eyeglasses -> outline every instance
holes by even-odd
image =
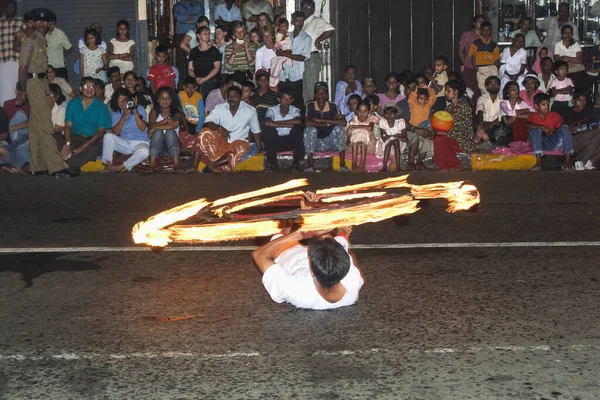
[[[84,89],[95,89],[95,84],[83,84],[82,87]]]

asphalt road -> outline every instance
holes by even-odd
[[[481,189],[482,203],[474,212],[447,214],[442,200],[426,201],[415,215],[356,228],[351,242],[376,247],[355,251],[366,282],[356,306],[325,312],[306,311],[270,301],[247,251],[71,252],[68,247],[130,247],[132,225],[160,211],[203,196],[212,199],[283,182],[298,176],[290,174],[182,175],[86,175],[72,180],[1,176],[0,220],[0,399],[539,399],[598,399],[600,390],[599,232],[600,174],[594,173],[419,173],[409,177],[412,184],[468,179]],[[317,188],[383,178],[380,174],[361,175],[327,173],[307,175]],[[64,251],[7,254],[3,249],[11,248],[64,247]],[[381,249],[379,244],[416,244],[412,249]],[[470,242],[489,243],[486,247],[460,246]],[[555,242],[580,242],[578,246],[562,247]],[[493,245],[506,242],[521,243],[510,248]],[[526,242],[542,242],[543,246],[530,247]],[[436,244],[433,248],[421,248],[421,243]],[[255,245],[254,240],[232,245]]]

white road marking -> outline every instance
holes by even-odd
[[[494,242],[450,243],[418,243],[396,244],[352,244],[351,249],[363,250],[370,249],[411,249],[434,248],[509,248],[552,247],[600,247],[600,241],[574,241],[572,242]],[[116,247],[102,247],[94,246],[92,247],[16,247],[0,248],[0,254],[19,253],[60,253],[91,252],[149,252],[154,250],[144,246]],[[250,251],[254,250],[258,246],[235,246],[189,246],[167,247],[157,251],[176,252],[203,252]]]
[[[562,346],[537,345],[523,346],[516,345],[502,346],[490,346],[459,348],[447,348],[443,347],[426,349],[410,349],[406,350],[400,349],[395,350],[380,348],[361,350],[317,351],[308,354],[297,352],[289,353],[285,356],[292,356],[333,357],[378,354],[437,354],[441,355],[448,354],[462,354],[508,352],[518,353],[533,352],[547,353],[556,352],[564,353],[565,351],[580,352],[600,349],[600,345],[580,345]],[[176,352],[141,352],[110,354],[88,353],[63,353],[44,355],[0,354],[0,361],[27,361],[60,360],[70,361],[85,360],[116,360],[139,359],[192,359],[197,360],[242,359],[271,356],[270,355],[254,351],[246,352],[208,353]]]

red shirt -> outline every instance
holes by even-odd
[[[546,115],[544,120],[540,117],[539,113],[535,113],[531,114],[528,120],[530,123],[546,127],[552,129],[557,129],[561,127],[562,123],[561,115],[555,112],[549,111]]]
[[[20,110],[24,111],[28,118],[29,118],[30,114],[30,107],[28,102],[26,103],[22,106],[17,106],[16,103],[16,99],[11,99],[13,100],[8,100],[4,103],[3,107],[7,114],[8,114],[9,120],[12,120],[17,112]]]
[[[162,65],[154,64],[150,69],[147,76],[148,80],[152,85],[153,91],[155,91],[159,88],[165,86],[173,88],[175,80],[176,75],[171,66],[167,64]]]
[[[453,169],[460,166],[460,161],[455,154],[461,150],[456,140],[445,135],[438,134],[433,140],[434,154],[432,158],[436,165],[442,170]]]

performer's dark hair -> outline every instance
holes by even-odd
[[[310,261],[311,269],[318,283],[322,286],[328,288],[340,282],[348,273],[350,266],[350,257],[342,245],[332,238],[328,237],[314,240],[308,245],[308,253]]]

